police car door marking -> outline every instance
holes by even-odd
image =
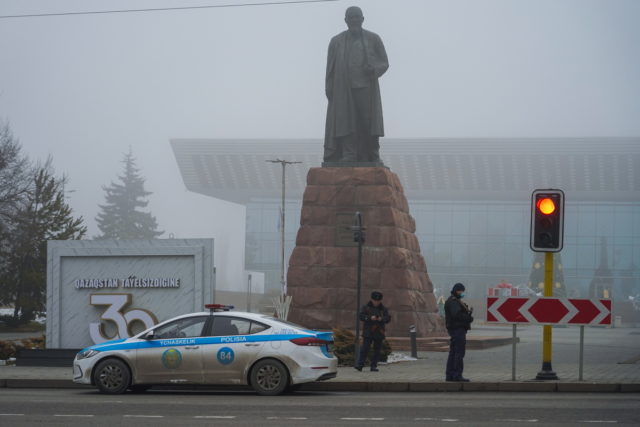
[[[170,348],[163,352],[161,358],[163,366],[168,369],[177,369],[181,365],[182,359],[182,355],[180,351],[174,348]]]
[[[234,352],[231,348],[227,347],[223,347],[218,351],[217,355],[217,359],[221,364],[226,365],[231,364],[234,360],[235,357]]]

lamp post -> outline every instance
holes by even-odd
[[[362,215],[359,211],[354,214],[354,224],[351,228],[353,233],[354,242],[358,243],[357,275],[356,315],[356,329],[354,347],[354,359],[356,359],[356,364],[359,356],[359,345],[360,323],[359,315],[361,294],[361,281],[362,259],[362,248],[365,241],[365,228],[363,225]]]
[[[274,160],[266,160],[266,162],[275,163],[280,163],[282,167],[282,178],[281,197],[282,195],[281,204],[280,221],[281,229],[281,291],[281,296],[283,300],[286,293],[285,286],[285,239],[285,170],[287,165],[303,163],[296,161],[289,161],[276,159]]]

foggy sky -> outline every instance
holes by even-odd
[[[100,186],[109,184],[122,170],[121,157],[131,147],[151,195],[149,208],[157,217],[161,229],[180,237],[230,237],[230,223],[242,228],[244,208],[186,192],[169,144],[169,138],[322,138],[325,118],[324,75],[328,41],[344,28],[344,10],[350,5],[361,5],[365,16],[364,27],[381,35],[389,56],[390,68],[381,80],[386,137],[465,137],[640,136],[640,0],[369,0],[274,6],[225,8],[162,12],[14,19],[0,19],[0,118],[7,119],[27,154],[36,159],[52,155],[57,172],[69,175],[70,204],[87,222],[90,237],[98,234],[94,219],[105,196]],[[234,0],[153,1],[59,0],[1,0],[0,15],[31,13],[216,4],[228,4]]]

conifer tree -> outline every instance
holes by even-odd
[[[96,238],[131,239],[147,239],[156,238],[165,232],[158,230],[156,219],[151,213],[138,210],[146,207],[149,202],[145,199],[153,193],[145,190],[144,185],[145,180],[139,174],[139,170],[136,166],[134,157],[131,151],[123,157],[124,171],[123,175],[118,176],[119,182],[112,182],[109,187],[102,186],[105,193],[105,205],[100,205],[101,211],[96,218],[98,227],[102,234]]]
[[[2,279],[4,281],[3,302],[14,307],[13,320],[17,323],[26,323],[34,319],[36,314],[44,312],[46,300],[46,278],[47,240],[59,240],[80,239],[86,232],[82,217],[74,218],[71,209],[64,199],[63,184],[64,178],[58,179],[54,177],[49,161],[43,166],[37,167],[33,179],[33,184],[13,219],[11,247],[6,268],[3,272]]]
[[[533,263],[528,283],[528,287],[537,293],[543,294],[544,286],[544,264],[545,254],[541,252],[535,252]],[[564,281],[563,265],[562,262],[561,255],[559,252],[554,254],[553,279],[553,296],[558,297],[566,297],[567,293]]]

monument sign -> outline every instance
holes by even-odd
[[[156,239],[152,240],[108,240],[48,241],[46,348],[81,348],[109,340],[129,337],[162,321],[178,315],[203,310],[204,304],[214,302],[215,280],[213,269],[213,239]]]

